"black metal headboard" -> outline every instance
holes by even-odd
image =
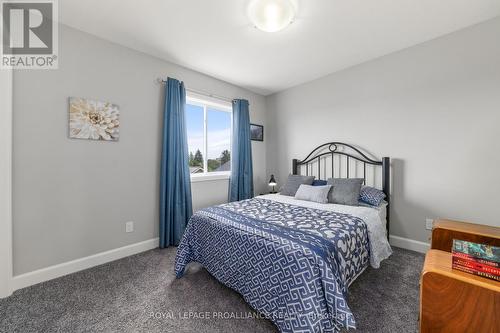
[[[292,160],[292,174],[296,175],[301,174],[304,168],[306,175],[314,174],[313,166],[317,163],[317,179],[322,179],[335,178],[335,164],[337,164],[339,178],[363,178],[366,185],[367,183],[367,165],[375,167],[380,166],[382,169],[381,177],[382,179],[381,184],[382,190],[386,196],[386,201],[390,203],[390,157],[383,157],[381,161],[374,160],[354,146],[340,142],[329,142],[316,147],[307,157],[301,160],[295,159]],[[389,237],[389,223],[390,219],[389,212],[389,204],[386,212],[387,220],[386,224],[387,232],[387,237]],[[362,173],[363,177],[358,177],[358,163],[362,166]],[[331,160],[331,172],[328,176],[327,167],[328,160]],[[345,177],[342,177],[340,170],[343,164],[345,168]],[[354,172],[352,172],[352,163],[356,164],[354,167]],[[322,176],[321,172],[322,166],[324,171]],[[337,161],[334,156],[338,156]]]

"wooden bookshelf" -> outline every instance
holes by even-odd
[[[420,332],[440,332],[445,333],[449,332],[500,333],[500,282],[452,269],[451,243],[453,238],[492,244],[496,244],[500,239],[500,228],[476,225],[468,223],[445,220],[441,220],[436,222],[432,235],[431,249],[427,252],[421,277],[420,296]]]

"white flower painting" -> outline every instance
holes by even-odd
[[[111,141],[117,141],[119,137],[119,109],[117,105],[106,102],[98,101],[75,97],[70,97],[69,118],[69,134],[70,138]]]

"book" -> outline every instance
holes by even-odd
[[[461,240],[453,239],[452,253],[457,252],[469,255],[478,259],[490,261],[491,262],[500,263],[500,247],[484,244],[480,244]]]
[[[478,271],[453,263],[452,264],[452,268],[458,270],[463,271],[463,272],[478,276],[483,277],[490,279],[492,279],[500,282],[500,276],[498,276],[490,274],[483,272]]]
[[[491,266],[471,260],[462,258],[455,256],[452,255],[452,263],[456,265],[458,265],[478,271],[498,276],[500,277],[500,268]]]
[[[476,262],[481,263],[494,267],[500,268],[500,263],[487,260],[483,259],[477,258],[468,254],[463,253],[459,252],[452,252],[452,256],[457,257],[464,259],[470,260]]]
[[[471,274],[495,280],[500,282],[500,247],[454,239],[452,249],[452,268]]]

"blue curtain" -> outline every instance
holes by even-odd
[[[238,99],[233,101],[232,105],[233,109],[233,127],[231,159],[231,173],[229,197],[229,201],[237,201],[252,198],[254,194],[253,181],[252,153],[251,146],[249,105],[248,100]]]
[[[163,248],[173,245],[178,245],[185,229],[188,221],[192,214],[192,203],[188,154],[187,137],[185,117],[185,101],[186,97],[184,84],[172,78],[168,78],[165,89],[165,98],[162,149],[160,186],[160,247]]]

